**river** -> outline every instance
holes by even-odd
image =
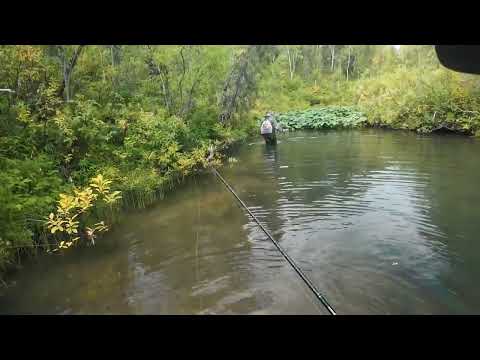
[[[282,134],[276,147],[266,147],[260,138],[241,146],[233,155],[238,161],[220,169],[222,175],[307,275],[339,314],[480,314],[480,289],[475,281],[480,277],[480,227],[478,207],[480,203],[480,141],[460,136],[420,135],[410,132],[367,129],[351,131],[301,132]],[[0,314],[328,314],[281,255],[220,182],[210,173],[187,180],[163,200],[144,210],[131,212],[93,247],[67,250],[63,255],[40,256],[25,262],[24,267],[9,279],[11,286],[0,294]]]

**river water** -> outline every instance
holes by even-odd
[[[241,146],[233,155],[238,161],[220,169],[222,175],[328,300],[339,314],[480,314],[480,288],[476,282],[480,275],[480,226],[478,207],[480,203],[480,143],[473,139],[456,136],[421,136],[411,132],[374,130],[299,132],[281,135],[277,147],[266,147],[261,140]],[[206,174],[188,180],[164,199],[148,209],[131,213],[94,247],[71,250],[60,256],[41,256],[28,262],[10,280],[11,286],[0,295],[0,314],[328,314],[290,266],[214,175]]]

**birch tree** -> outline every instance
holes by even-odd
[[[57,46],[58,52],[59,57],[62,65],[62,73],[63,77],[61,85],[59,89],[59,94],[63,94],[65,101],[69,102],[71,98],[71,78],[79,57],[85,45],[80,45],[73,49],[73,51],[70,51],[69,47],[60,45],[61,46]]]

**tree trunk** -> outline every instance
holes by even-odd
[[[106,77],[104,65],[103,54],[103,49],[100,49],[101,66],[102,72],[102,82],[105,83],[106,81]]]
[[[150,72],[150,76],[155,77],[159,77],[161,82],[162,90],[162,95],[164,102],[166,108],[169,115],[170,116],[175,114],[175,101],[173,98],[171,88],[170,90],[169,71],[167,65],[162,63],[158,64],[153,57],[153,53],[151,47],[147,45],[147,48],[150,52],[146,60]]]
[[[65,75],[65,81],[64,79],[65,85],[65,98],[66,102],[69,102],[70,100],[70,73],[69,73]]]
[[[349,46],[348,51],[347,67],[346,72],[346,79],[348,82],[349,78],[349,70],[350,66],[351,52],[351,46]]]
[[[234,65],[224,87],[224,91],[222,96],[221,105],[222,110],[218,120],[223,124],[226,123],[232,116],[237,106],[238,94],[244,91],[245,84],[244,84],[247,77],[247,69],[249,61],[249,51],[252,49],[248,49],[246,53],[241,55],[240,57]],[[231,86],[232,82],[234,86]]]
[[[317,45],[318,56],[317,63],[317,70],[320,71],[322,67],[322,45]]]
[[[292,80],[293,78],[294,73],[295,75],[297,60],[298,56],[298,52],[297,51],[293,51],[292,62]]]
[[[59,93],[64,95],[64,97],[67,102],[70,101],[71,94],[70,89],[70,82],[72,74],[78,59],[85,45],[80,45],[75,49],[74,53],[68,62],[67,59],[66,49],[61,46],[60,49],[62,53],[63,67],[63,80],[59,90]]]
[[[293,70],[292,70],[293,68],[291,56],[289,46],[287,46],[287,53],[289,64],[289,66],[290,80],[294,79],[293,78]]]
[[[192,110],[194,106],[194,96],[197,84],[203,76],[203,72],[197,72],[197,73],[194,80],[189,92],[188,96],[188,100],[183,103],[180,112],[180,116],[183,118],[187,118]]]
[[[182,46],[179,53],[180,54],[182,69],[182,74],[177,86],[180,99],[180,104],[183,104],[183,83],[186,73],[186,64],[185,59],[183,54],[184,48],[183,46]]]
[[[120,63],[121,51],[121,46],[119,45],[110,45],[111,54],[112,66],[115,66],[119,64]]]
[[[251,105],[251,101],[255,93],[257,77],[260,73],[260,68],[270,61],[269,51],[275,48],[256,45],[254,46],[249,46],[246,51],[240,54],[233,63],[232,68],[226,80],[219,106],[221,110],[218,119],[220,123],[224,124],[231,119],[234,113],[239,110],[247,108]]]
[[[331,70],[333,73],[334,68],[335,54],[335,45],[331,45],[330,49],[331,51]]]

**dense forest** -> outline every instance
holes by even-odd
[[[54,251],[79,243],[94,244],[97,234],[107,230],[117,209],[147,206],[184,177],[205,167],[208,150],[211,146],[221,149],[257,133],[260,118],[268,111],[279,113],[310,112],[340,118],[357,114],[363,125],[405,129],[428,133],[442,127],[468,135],[480,135],[480,84],[478,77],[455,73],[442,67],[437,60],[433,46],[401,46],[399,50],[389,45],[229,46],[0,46],[0,272],[18,263],[21,257],[42,249]]]

